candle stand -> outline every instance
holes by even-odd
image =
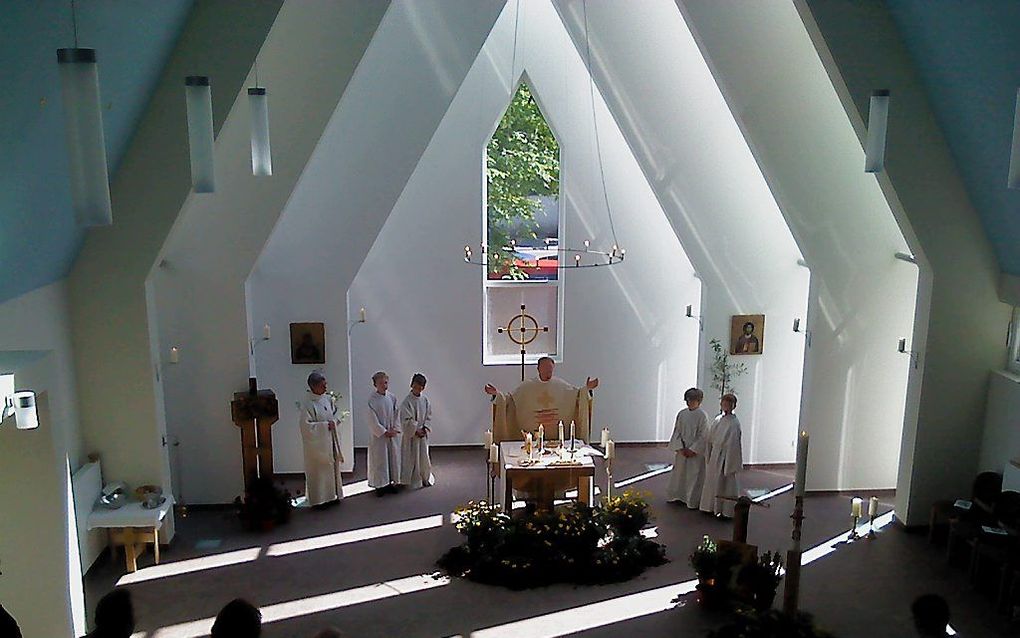
[[[869,516],[869,530],[866,536],[867,540],[874,540],[877,536],[874,526],[875,520],[875,514],[872,512]]]
[[[798,607],[800,577],[802,556],[801,541],[802,524],[804,519],[803,512],[803,496],[796,496],[794,511],[791,517],[794,522],[792,536],[792,546],[787,552],[783,610],[787,614],[792,616],[796,614]]]
[[[857,531],[858,523],[859,525],[860,516],[856,514],[852,514],[852,526],[850,531],[847,537],[846,542],[853,542],[861,537],[860,536]]]
[[[607,458],[606,461],[607,484],[606,497],[610,498],[612,495],[613,482],[612,465],[613,460],[611,458]]]

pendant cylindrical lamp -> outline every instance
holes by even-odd
[[[112,224],[112,211],[98,81],[98,74],[95,49],[83,48],[65,48],[56,50],[61,85],[66,139],[69,161],[72,203],[77,223],[82,226],[99,226]]]
[[[193,188],[196,193],[210,193],[215,191],[213,146],[214,142],[210,82],[208,76],[188,76],[185,81],[186,92],[188,134]]]
[[[884,170],[884,165],[890,96],[890,92],[887,88],[873,91],[870,100],[868,126],[865,144],[865,172],[876,173]]]
[[[267,92],[265,88],[259,87],[253,87],[247,89],[251,123],[251,149],[252,171],[254,176],[272,176],[272,164],[270,140]]]
[[[1018,89],[1015,110],[1013,134],[1009,167],[1008,180],[1008,187],[1012,189],[1020,189],[1020,89]]]

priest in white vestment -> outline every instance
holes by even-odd
[[[734,500],[741,495],[739,475],[743,468],[742,455],[740,422],[733,412],[738,401],[733,394],[724,394],[721,400],[722,413],[716,417],[708,437],[706,453],[706,476],[700,504],[700,510],[724,517],[731,518],[734,512]]]
[[[400,429],[398,419],[398,408],[395,396],[388,391],[388,375],[381,371],[373,374],[372,381],[375,389],[369,399],[367,417],[371,435],[368,447],[368,485],[376,489],[376,494],[380,496],[387,491],[395,491],[400,482]]]
[[[521,430],[534,433],[542,424],[546,440],[555,440],[558,436],[558,426],[561,421],[564,425],[564,438],[569,441],[571,423],[574,423],[574,437],[586,444],[589,440],[590,422],[593,399],[592,391],[599,386],[598,379],[589,377],[584,387],[578,388],[553,375],[555,363],[551,357],[541,357],[537,363],[538,377],[522,382],[512,393],[504,394],[491,384],[485,385],[485,392],[493,398],[493,421],[492,430],[494,443],[524,439]],[[529,499],[536,499],[540,502],[551,502],[553,498],[562,497],[564,492],[573,485],[565,476],[557,480],[544,478],[519,479],[514,482],[515,491],[526,493]]]
[[[402,431],[401,456],[401,483],[414,488],[428,487],[433,484],[431,463],[429,453],[429,438],[431,431],[431,406],[427,397],[423,394],[427,381],[424,375],[417,373],[412,378],[410,391],[400,404],[398,413]]]
[[[598,387],[599,381],[589,377],[584,387],[578,388],[553,375],[555,362],[549,357],[541,357],[537,364],[538,377],[523,382],[511,393],[503,394],[490,384],[485,385],[485,392],[493,398],[493,438],[496,443],[508,440],[519,440],[523,438],[521,431],[534,431],[543,424],[546,440],[552,440],[558,436],[558,425],[561,420],[565,427],[564,436],[568,438],[571,421],[575,424],[575,438],[585,442],[589,441],[590,418],[593,400],[592,390]]]
[[[313,372],[307,379],[309,389],[304,398],[300,410],[299,428],[301,433],[305,470],[307,502],[314,508],[339,501],[343,496],[340,466],[344,459],[340,449],[338,428],[342,419],[331,395],[327,394],[327,380],[321,373]]]
[[[687,408],[679,412],[676,418],[675,426],[668,447],[675,452],[675,459],[667,487],[667,501],[685,504],[690,509],[699,509],[704,483],[706,442],[710,428],[708,415],[700,407],[704,397],[704,392],[696,388],[689,388],[684,395]]]

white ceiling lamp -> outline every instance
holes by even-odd
[[[38,428],[39,424],[35,393],[31,391],[19,391],[5,398],[0,421],[1,422],[13,414],[16,421],[16,428],[20,430],[29,430]]]
[[[74,36],[74,48],[57,49],[57,58],[61,85],[66,141],[68,151],[72,205],[77,223],[82,226],[102,226],[112,224],[112,211],[101,109],[95,49],[78,47],[76,8],[73,0],[71,4]]]
[[[256,176],[272,176],[272,161],[270,139],[267,92],[265,88],[259,86],[258,77],[258,64],[256,59],[255,66],[255,86],[247,89],[250,114],[251,134],[251,149],[252,173]]]
[[[1015,110],[1011,152],[1007,186],[1012,189],[1020,189],[1020,89],[1018,89]]]
[[[214,145],[210,79],[206,76],[188,76],[185,80],[189,147],[193,188],[196,193],[211,193],[215,191],[213,146]]]
[[[884,168],[890,93],[889,89],[879,89],[872,92],[870,100],[868,126],[865,144],[865,172],[872,173],[882,172]]]

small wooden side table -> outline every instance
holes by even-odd
[[[159,532],[166,516],[173,504],[172,499],[168,497],[158,508],[147,509],[137,502],[128,504],[116,510],[94,509],[89,515],[87,525],[89,529],[108,529],[112,552],[119,545],[124,547],[127,572],[137,572],[137,558],[145,553],[147,543],[152,543],[155,563],[160,564]]]

